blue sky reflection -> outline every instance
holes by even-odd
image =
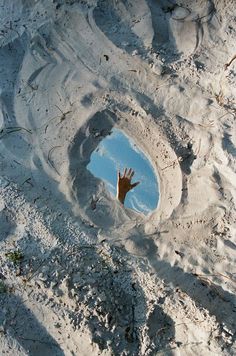
[[[159,189],[157,179],[152,166],[148,159],[145,156],[137,147],[135,143],[118,129],[113,129],[111,134],[104,138],[100,143],[97,148],[92,154],[87,169],[95,176],[105,182],[109,191],[116,196],[117,172],[120,169],[122,173],[125,167],[132,168],[135,172],[132,182],[140,181],[140,184],[128,193],[124,205],[127,207],[146,214],[155,209],[157,206],[159,198]]]

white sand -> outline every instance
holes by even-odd
[[[224,66],[236,53],[235,0],[137,0],[76,0],[0,0],[0,7],[0,245],[0,355],[236,355],[236,323],[236,233],[236,123],[236,59],[225,71]],[[125,209],[107,192],[103,183],[91,175],[86,169],[91,153],[114,126],[122,129],[131,136],[150,159],[158,175],[161,196],[158,208],[148,218]],[[19,250],[23,257],[18,264],[5,254]]]

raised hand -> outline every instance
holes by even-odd
[[[122,176],[119,170],[118,172],[117,185],[117,197],[122,204],[124,204],[125,198],[127,193],[132,189],[137,186],[140,182],[131,183],[132,177],[133,177],[135,172],[130,168],[129,171],[126,167]]]

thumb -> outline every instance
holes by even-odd
[[[131,185],[131,189],[132,189],[137,186],[140,182],[136,182],[132,184]]]

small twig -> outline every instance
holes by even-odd
[[[216,119],[218,120],[222,119],[224,117],[229,114],[228,112],[224,114],[218,118]]]
[[[32,83],[31,83],[28,81],[22,79],[21,82],[24,84],[22,85],[26,84],[32,91],[34,91],[38,90],[38,85],[33,86]],[[20,93],[19,91],[17,95],[21,93],[21,89],[20,87]]]
[[[66,119],[66,115],[67,115],[73,111],[70,110],[64,113],[63,112],[57,105],[54,106],[60,111],[62,115],[60,121],[57,125],[58,125],[63,121]]]
[[[220,90],[219,94],[215,94],[216,102],[217,100],[218,105],[223,106],[224,106],[224,96],[222,90]]]
[[[27,300],[28,302],[28,297],[27,299],[18,301],[14,311],[14,313],[10,320],[10,323],[12,323],[15,318],[16,318],[18,310],[20,306],[21,305],[25,303]]]
[[[46,134],[48,126],[50,125],[48,124],[46,124],[44,132]]]
[[[88,249],[93,248],[93,249],[98,246],[100,245],[98,244],[92,244],[90,245],[85,245],[77,246],[78,250],[85,248],[86,250],[86,248]],[[71,256],[76,255],[80,252],[79,251],[75,251],[68,254],[68,256]]]
[[[214,125],[214,120],[210,120],[209,123],[210,124],[205,124],[199,123],[199,126],[206,128],[213,127]]]
[[[198,346],[199,344],[203,344],[203,342],[190,342],[192,343],[187,343],[183,345],[177,346],[179,347],[175,346],[177,347],[164,348],[159,350],[155,353],[156,355],[160,353],[164,354],[163,353],[163,351],[170,351],[178,348],[179,349],[180,347],[183,348],[190,345],[194,346]]]
[[[39,130],[43,128],[44,127],[45,127],[44,132],[46,135],[46,132],[51,121],[55,120],[55,119],[60,117],[60,115],[57,115],[47,121],[46,123],[41,126],[37,127],[37,130]],[[63,112],[56,104],[54,106],[60,111],[62,115],[60,119],[60,122],[56,124],[58,125],[63,121],[66,119],[66,115],[67,115],[72,112],[71,110],[64,113]]]
[[[32,131],[28,129],[23,127],[18,126],[16,127],[6,127],[6,130],[10,129],[18,131],[20,130],[24,130],[29,133],[32,134]]]
[[[38,266],[32,273],[30,277],[26,278],[26,281],[29,282],[32,278],[36,276],[38,271],[47,260],[50,256],[51,254],[48,256],[46,256],[48,257],[42,260],[42,261]]]
[[[7,127],[1,130],[0,131],[0,138],[2,138],[11,133],[12,133],[23,130],[31,134],[32,134],[32,131],[23,127]]]
[[[198,148],[196,152],[194,154],[195,156],[199,156],[198,155],[201,149],[201,140],[200,138]]]
[[[175,328],[176,326],[185,325],[194,324],[198,323],[202,323],[206,320],[196,320],[198,321],[190,322],[184,322],[176,324],[175,323]]]
[[[55,106],[62,114],[63,116],[63,113],[61,109],[55,104]]]
[[[234,55],[232,59],[227,63],[224,65],[224,69],[226,70],[232,63],[236,58],[236,55]]]
[[[156,87],[156,91],[157,90],[161,88],[169,85],[169,77],[167,80],[163,81],[162,85]]]
[[[168,168],[173,167],[174,167],[176,163],[181,162],[184,160],[182,159],[184,158],[180,157],[175,160],[169,165],[161,169],[162,171]]]
[[[51,161],[51,156],[53,152],[56,148],[59,148],[63,146],[55,146],[49,150],[47,159],[49,164],[50,164],[52,168],[56,171],[59,176],[60,176],[60,174],[54,165],[52,159]]]
[[[30,182],[32,178],[30,177],[26,179],[22,184],[23,185],[26,183],[30,184],[33,188],[33,184]]]
[[[34,86],[30,83],[28,82],[26,82],[29,87],[34,91],[38,90],[38,85]]]
[[[60,349],[60,348],[59,344],[51,342],[48,342],[37,339],[25,338],[21,336],[19,336],[17,335],[19,339],[26,340],[24,341],[29,341],[38,342],[43,344],[52,345]]]
[[[42,197],[40,196],[36,197],[33,201],[34,203],[39,199]]]
[[[39,130],[45,126],[44,132],[46,133],[48,127],[50,122],[59,117],[59,115],[55,116],[53,118],[49,119],[49,121],[41,126],[36,128],[38,129],[36,130]]]
[[[207,14],[200,17],[198,17],[195,19],[189,20],[192,22],[196,22],[196,23],[200,22],[201,24],[201,20],[205,18],[210,16],[215,10],[215,9],[214,5],[212,8]],[[189,16],[191,12],[190,13],[189,9],[185,9],[189,11],[189,14],[183,18],[177,19],[179,18],[172,17],[174,20],[182,22],[185,22],[185,19]]]
[[[218,277],[221,276],[232,281],[232,282],[236,283],[236,280],[233,279],[219,272],[220,273],[212,274],[200,274],[194,273],[192,274],[198,277],[203,277],[214,276]]]

